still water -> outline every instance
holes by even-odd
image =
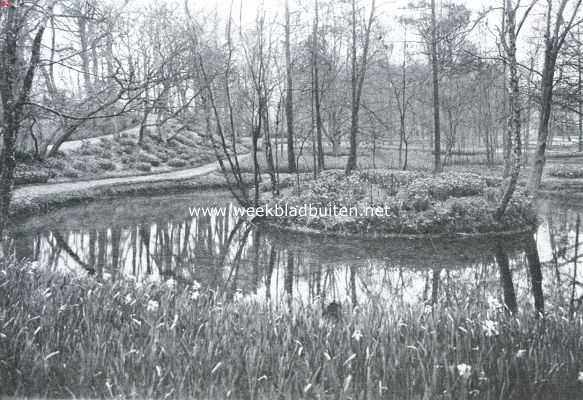
[[[240,298],[255,298],[268,301],[286,299],[321,302],[323,306],[333,301],[348,305],[371,301],[387,301],[405,304],[438,302],[462,305],[495,301],[504,302],[510,308],[530,308],[541,311],[551,303],[575,311],[583,301],[581,217],[583,209],[563,203],[542,200],[539,206],[541,222],[536,234],[497,238],[433,240],[361,240],[288,233],[239,221],[233,216],[190,216],[189,207],[222,206],[232,201],[226,192],[207,193],[104,201],[65,209],[19,221],[11,228],[16,257],[37,261],[43,268],[93,274],[99,279],[115,279],[132,276],[139,280],[176,280],[179,285],[194,285],[224,291]]]

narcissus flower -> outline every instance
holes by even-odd
[[[456,366],[459,374],[463,379],[467,379],[471,376],[472,368],[470,365],[463,363]]]

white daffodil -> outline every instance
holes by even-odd
[[[360,341],[363,336],[362,331],[361,333],[360,329],[357,329],[353,332],[352,337],[352,338],[358,342]]]
[[[463,363],[458,365],[457,366],[458,374],[464,379],[468,379],[471,375],[472,371],[472,367],[470,365]]]
[[[489,320],[487,320],[482,323],[482,327],[484,332],[487,337],[496,336],[499,334],[498,327],[498,323],[495,321]]]
[[[516,354],[516,358],[525,358],[527,356],[528,352],[528,351],[524,349],[519,349]]]
[[[153,300],[149,300],[147,306],[147,311],[150,312],[154,313],[154,312],[158,311],[159,307],[159,303],[157,301]]]
[[[171,278],[172,279],[168,279],[165,283],[166,287],[170,290],[173,291],[175,290],[177,286],[177,282],[176,280]]]

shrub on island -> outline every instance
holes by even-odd
[[[338,171],[326,171],[317,179],[307,184],[299,190],[292,188],[273,200],[273,204],[285,205],[298,208],[307,204],[317,209],[343,208],[352,210],[348,215],[326,212],[315,215],[290,215],[268,218],[268,222],[288,229],[308,230],[331,234],[375,236],[435,234],[439,235],[464,234],[481,234],[534,229],[538,221],[532,198],[518,188],[503,217],[497,221],[494,216],[500,194],[500,180],[486,178],[476,174],[450,172],[434,176],[417,172],[391,171],[378,171],[356,172],[348,176]],[[382,213],[371,212],[372,208],[383,209]]]

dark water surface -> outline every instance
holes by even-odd
[[[551,201],[540,202],[541,224],[536,234],[474,239],[406,240],[397,239],[361,240],[288,233],[236,221],[237,217],[213,216],[190,217],[189,207],[218,206],[229,204],[231,198],[226,192],[104,201],[60,210],[52,213],[19,221],[12,229],[16,257],[37,261],[43,268],[91,273],[102,279],[117,279],[121,276],[133,276],[140,280],[176,280],[179,285],[192,285],[224,290],[240,298],[256,298],[276,301],[284,298],[327,303],[334,301],[352,305],[367,301],[388,301],[406,304],[440,302],[459,304],[491,302],[503,302],[511,308],[527,307],[540,310],[551,302],[572,310],[578,309],[583,301],[582,240],[581,219],[583,208]]]

